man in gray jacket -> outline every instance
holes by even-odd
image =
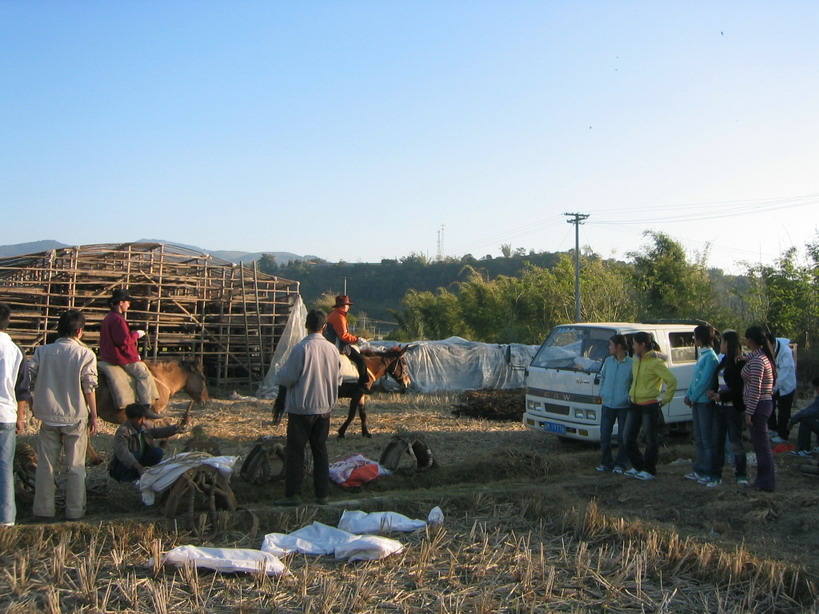
[[[329,464],[326,442],[329,431],[330,413],[338,398],[338,388],[341,382],[341,357],[336,347],[321,334],[326,322],[326,314],[320,310],[311,310],[306,317],[307,336],[295,346],[278,375],[278,384],[287,388],[285,410],[288,414],[287,437],[287,449],[285,463],[285,498],[277,501],[276,505],[300,505],[304,469],[304,451],[306,444],[310,443],[313,459],[314,490],[317,504],[326,504],[329,490]]]
[[[93,435],[97,429],[97,417],[95,395],[98,380],[96,358],[92,350],[80,341],[84,331],[85,317],[79,310],[69,310],[60,317],[58,325],[59,338],[53,343],[36,348],[30,367],[31,378],[34,388],[33,415],[41,421],[38,439],[38,463],[36,473],[33,511],[36,516],[50,519],[56,517],[54,473],[62,449],[67,467],[65,517],[70,520],[81,519],[85,514],[86,503],[85,470],[85,459],[89,433]]]

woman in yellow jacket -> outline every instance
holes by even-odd
[[[634,359],[632,370],[633,375],[629,395],[631,403],[626,422],[626,449],[633,468],[625,473],[641,480],[653,480],[656,474],[656,465],[658,457],[658,432],[660,409],[670,402],[674,395],[677,385],[677,379],[656,353],[657,347],[651,333],[641,332],[633,337]],[[642,425],[645,432],[645,453],[641,452],[636,439]],[[663,384],[665,384],[665,392],[660,400]]]

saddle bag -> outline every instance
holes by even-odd
[[[397,470],[405,454],[411,457],[415,462],[415,469],[424,470],[437,467],[438,463],[431,449],[424,438],[415,433],[399,432],[393,436],[382,452],[379,461],[380,465],[392,471]]]
[[[280,443],[276,443],[270,438],[262,438],[254,444],[241,466],[240,475],[244,480],[252,484],[259,485],[274,481],[284,477],[285,459],[285,447]]]

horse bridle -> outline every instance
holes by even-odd
[[[394,380],[400,384],[404,384],[402,383],[401,376],[404,370],[404,365],[402,364],[403,356],[398,356],[395,360],[388,364],[386,371],[387,374],[391,376]],[[401,370],[400,372],[396,372],[396,371],[400,365]]]

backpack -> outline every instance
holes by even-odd
[[[400,431],[394,435],[382,452],[379,461],[380,465],[392,471],[396,471],[404,455],[407,454],[415,460],[417,470],[425,470],[439,465],[431,449],[423,438],[415,433]]]
[[[277,443],[268,437],[264,437],[256,442],[241,466],[240,475],[244,480],[252,484],[259,485],[284,478],[285,458],[285,447],[281,443]]]

